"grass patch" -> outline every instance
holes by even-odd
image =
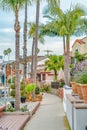
[[[64,124],[67,129],[67,130],[71,130],[71,128],[70,127],[67,119],[65,115],[64,118]]]

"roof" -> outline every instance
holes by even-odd
[[[37,56],[37,61],[40,61],[46,58],[46,56]],[[31,62],[32,58],[32,56],[27,56],[27,60],[26,58],[27,62]],[[24,62],[23,58],[20,58],[20,62],[23,63],[24,63]]]
[[[75,44],[79,43],[81,45],[86,43],[82,40],[85,38],[81,39],[76,39],[72,46],[72,48],[73,48]]]
[[[37,65],[44,65],[45,63],[49,58],[46,58],[40,61],[38,61]]]

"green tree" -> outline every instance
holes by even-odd
[[[15,34],[15,71],[16,81],[15,82],[16,86],[15,93],[16,91],[15,96],[15,109],[18,110],[20,109],[20,88],[19,73],[19,50],[20,36],[20,30],[19,15],[19,10],[24,7],[25,3],[27,0],[13,0],[15,1],[11,0],[0,0],[0,5],[2,9],[6,10],[10,10],[14,12],[15,16],[15,22],[14,26]]]
[[[8,48],[7,50],[8,60],[10,60],[10,53],[12,52],[11,48]]]
[[[57,80],[57,73],[60,68],[64,68],[64,60],[63,56],[51,55],[47,58],[49,58],[45,63],[45,67],[46,65],[45,70],[53,70],[54,72],[54,80]]]
[[[77,63],[82,61],[86,59],[87,59],[86,54],[80,54],[79,52],[75,52],[75,56],[74,56],[76,59]]]
[[[33,38],[32,49],[32,54],[31,67],[31,77],[33,80],[34,70],[35,72],[34,68],[35,62],[34,64],[35,60],[34,62],[35,54],[35,38],[36,24],[34,23],[29,23],[30,28],[28,33],[29,37],[29,38]],[[39,26],[39,30],[38,39],[40,42],[40,43],[44,44],[44,38],[42,34],[40,32],[42,31],[40,31],[43,26],[43,24],[40,24]],[[38,47],[37,49],[37,54],[38,52]]]
[[[34,59],[35,63],[34,71],[34,75],[33,79],[34,83],[36,83],[36,79],[37,69],[36,71],[37,65],[37,55],[38,41],[38,31],[39,23],[39,19],[40,5],[40,0],[36,0],[36,27],[35,40],[35,61]],[[53,6],[54,7],[55,4],[59,4],[60,1],[58,0],[47,0],[49,7],[53,8],[51,7]]]
[[[5,56],[9,54],[8,53],[7,50],[5,50],[3,51],[4,57],[5,60]]]
[[[25,4],[25,14],[24,27],[24,33],[23,38],[24,42],[23,51],[23,58],[24,62],[23,67],[23,79],[26,79],[27,65],[26,59],[27,57],[27,46],[26,48],[27,40],[27,1]]]
[[[26,62],[27,54],[27,13],[28,3],[30,6],[33,0],[29,0],[25,2],[25,13],[24,26],[24,31],[23,38],[24,42],[23,51],[23,58],[24,62],[23,69],[23,79],[26,79],[27,69],[27,60]]]
[[[47,31],[48,35],[50,31],[51,37],[54,33],[54,35],[61,36],[63,37],[64,57],[64,68],[65,80],[65,84],[69,85],[70,77],[70,67],[69,69],[70,65],[70,38],[72,34],[73,36],[75,32],[78,27],[82,25],[81,18],[81,16],[85,16],[83,15],[85,14],[83,9],[82,9],[78,6],[76,5],[73,9],[72,7],[68,10],[65,12],[63,12],[59,6],[55,4],[55,7],[51,9],[47,12],[47,16],[45,16],[51,20],[51,22],[47,23],[49,24],[45,26],[47,26],[45,32]]]

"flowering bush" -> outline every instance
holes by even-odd
[[[50,86],[51,88],[50,84],[45,84],[47,83],[43,84],[42,83],[41,90],[43,92],[50,92]]]
[[[71,72],[72,80],[76,82],[83,83],[87,83],[87,77],[86,79],[87,75],[87,60],[85,61],[83,61],[75,65],[75,66],[72,70]]]
[[[72,77],[73,76],[77,73],[87,70],[87,60],[81,62],[77,64],[76,64],[74,68],[72,68],[71,73]]]

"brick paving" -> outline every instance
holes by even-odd
[[[29,120],[30,116],[28,115],[3,115],[0,119],[0,127],[4,128],[3,129],[3,130],[7,128],[9,129],[7,130],[20,130],[24,127],[25,123]]]
[[[22,130],[27,122],[28,120],[29,122],[29,120],[31,116],[31,115],[28,114],[30,113],[24,114],[25,113],[21,114],[16,114],[18,113],[14,114],[10,113],[11,114],[3,114],[5,115],[1,116],[0,121],[0,130]],[[28,109],[29,107],[30,105],[31,107],[30,108],[32,112],[32,115],[35,113],[40,104],[39,102],[35,103],[31,103],[29,104],[28,102]],[[2,126],[3,129],[1,129]]]

